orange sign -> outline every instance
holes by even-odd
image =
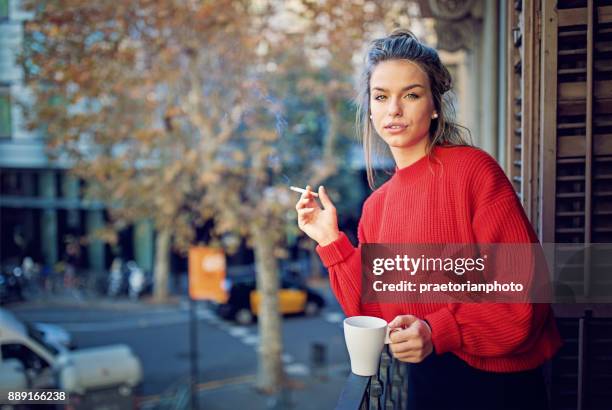
[[[192,247],[189,251],[188,261],[189,281],[189,294],[192,299],[197,300],[209,300],[221,303],[225,303],[228,297],[227,293],[223,286],[226,274],[226,261],[224,252],[220,249],[216,248],[198,246],[200,247]]]

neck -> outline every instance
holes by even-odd
[[[409,147],[400,147],[402,148],[394,147],[390,148],[397,167],[401,169],[409,166],[416,162],[424,156],[426,155],[426,151],[428,139],[424,137],[422,140],[415,144]]]

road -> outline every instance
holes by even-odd
[[[146,397],[156,397],[162,395],[178,383],[185,383],[188,379],[190,369],[189,322],[189,305],[185,301],[174,306],[160,306],[141,304],[105,303],[103,307],[84,304],[77,308],[70,306],[33,306],[21,308],[17,306],[10,309],[23,319],[61,325],[72,334],[79,348],[121,343],[129,345],[142,362],[144,378],[140,395]],[[241,326],[219,319],[206,305],[200,305],[196,308],[198,320],[199,383],[203,388],[220,386],[255,377],[257,368],[256,350],[259,343],[257,325]],[[346,372],[349,361],[343,339],[342,326],[343,316],[338,306],[331,302],[329,307],[325,309],[316,317],[293,316],[285,318],[282,329],[284,348],[283,360],[288,376],[307,376],[311,369],[311,355],[313,343],[323,344],[326,348],[328,368]]]

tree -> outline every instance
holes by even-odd
[[[57,155],[66,157],[74,163],[73,172],[91,183],[89,195],[105,200],[115,223],[121,225],[145,218],[153,220],[157,229],[155,276],[155,296],[162,301],[167,295],[168,255],[172,245],[185,252],[194,237],[195,227],[204,223],[213,213],[202,199],[204,191],[221,178],[222,165],[215,158],[240,124],[245,107],[252,103],[246,93],[253,47],[257,40],[246,2],[226,1],[195,3],[141,1],[134,3],[99,2],[95,4],[67,0],[46,3],[38,9],[37,18],[26,26],[29,39],[24,59],[31,74],[30,85],[36,97],[33,117],[37,123],[48,124],[45,131],[50,146]]]
[[[244,236],[255,251],[258,289],[262,294],[260,310],[259,386],[266,391],[276,392],[283,382],[281,324],[278,308],[278,259],[284,256],[286,229],[296,229],[292,208],[297,198],[287,191],[287,178],[317,185],[336,172],[338,141],[352,133],[347,120],[352,69],[350,62],[368,32],[364,27],[375,22],[384,9],[371,2],[276,2],[236,0],[202,1],[152,1],[83,3],[75,0],[60,0],[31,5],[37,17],[26,25],[27,41],[23,59],[35,100],[31,112],[35,126],[44,125],[51,152],[74,163],[73,171],[90,183],[89,195],[106,202],[114,224],[124,224],[145,218],[153,220],[157,229],[155,275],[155,297],[161,301],[167,296],[168,258],[171,247],[185,252],[196,239],[196,227],[213,220],[212,243],[220,243],[228,235]],[[279,24],[276,18],[290,8],[290,26]],[[327,50],[327,60],[313,64],[316,51]],[[325,24],[324,16],[335,25]]]
[[[277,297],[278,277],[275,262],[282,231],[275,222],[286,223],[287,200],[279,204],[275,189],[267,187],[272,143],[278,136],[265,117],[276,110],[266,98],[265,85],[258,79],[262,66],[256,50],[265,21],[260,16],[266,12],[265,7],[255,8],[245,1],[185,2],[85,3],[67,0],[36,6],[36,18],[26,26],[29,40],[24,57],[35,99],[31,114],[36,124],[48,124],[45,131],[51,151],[72,161],[74,172],[91,183],[90,195],[106,201],[115,223],[127,223],[143,218],[153,219],[157,229],[155,278],[156,296],[161,299],[166,295],[169,251],[171,244],[185,252],[194,239],[194,227],[213,217],[216,239],[230,231],[247,236],[254,247],[257,261],[258,287],[262,294],[260,334],[262,340],[260,386],[272,392],[282,381],[280,322]]]

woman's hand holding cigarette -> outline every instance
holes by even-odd
[[[339,237],[339,233],[336,210],[324,187],[320,186],[318,192],[318,196],[324,208],[320,207],[314,198],[317,194],[311,191],[310,186],[307,186],[296,205],[296,209],[298,214],[298,224],[299,228],[320,245],[324,246],[334,241]]]

